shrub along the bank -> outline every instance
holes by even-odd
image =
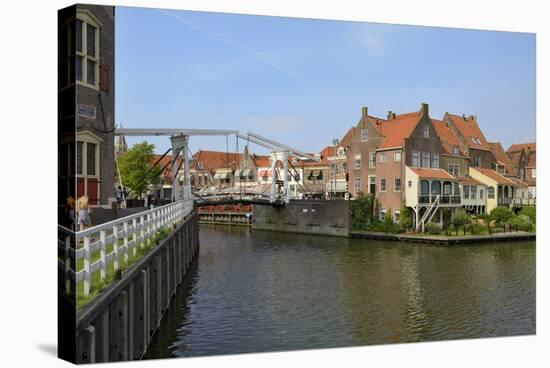
[[[352,228],[358,230],[366,230],[367,226],[374,220],[373,212],[375,200],[374,194],[366,194],[362,192],[359,192],[356,199],[351,202],[352,222]]]
[[[536,223],[536,208],[534,207],[524,207],[520,210],[519,215],[523,215],[528,216],[533,224]]]
[[[490,216],[489,215],[490,220],[495,221],[495,224],[498,226],[508,223],[509,221],[515,217],[515,215],[513,211],[506,207],[505,207],[500,206],[495,208],[491,211]]]
[[[459,209],[453,214],[451,218],[451,222],[454,226],[459,228],[469,224],[471,223],[471,219],[469,215],[467,214],[465,210],[461,209]]]
[[[424,232],[434,235],[440,234],[442,231],[441,227],[437,224],[432,222],[428,222],[430,223],[425,224],[424,228]]]

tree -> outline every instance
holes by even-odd
[[[405,229],[409,228],[411,224],[410,211],[408,206],[407,208],[405,201],[403,201],[402,204],[400,211],[400,217],[399,221],[401,226]]]
[[[471,223],[471,221],[470,217],[466,212],[466,211],[462,209],[458,209],[452,216],[451,222],[454,226],[455,227],[459,228],[463,226]]]
[[[359,192],[356,199],[353,201],[351,201],[352,221],[352,228],[357,229],[365,229],[368,224],[372,221],[373,215],[374,206],[375,198],[373,194],[366,194],[362,192]]]
[[[144,142],[136,144],[129,149],[122,155],[118,159],[121,177],[123,185],[128,188],[135,195],[139,197],[145,192],[155,176],[151,170],[153,163],[155,145]]]
[[[510,220],[515,217],[515,215],[513,211],[506,207],[505,207],[500,206],[495,208],[491,211],[490,216],[491,220],[494,220],[497,225],[501,224],[506,223]]]
[[[520,210],[519,215],[524,215],[529,217],[532,223],[536,223],[536,208],[534,207],[524,207]]]

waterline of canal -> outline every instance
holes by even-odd
[[[178,292],[148,350],[146,358],[157,358],[352,346],[391,343],[534,334],[536,325],[535,294],[535,242],[496,243],[471,246],[438,246],[256,231],[248,228],[200,225],[200,252]]]

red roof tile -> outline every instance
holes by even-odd
[[[450,114],[448,114],[448,118],[449,117],[466,140],[466,144],[471,148],[478,149],[490,150],[490,148],[485,137],[482,132],[476,120],[472,116],[468,117],[461,116]],[[473,143],[473,138],[479,139],[480,144]]]
[[[529,158],[526,165],[527,168],[536,168],[536,154],[537,153],[533,152],[529,155]]]
[[[193,155],[193,160],[191,164],[191,168],[196,168],[199,164],[202,170],[214,170],[222,168],[230,168],[235,169],[238,165],[242,156],[242,154],[224,152],[218,151],[212,151],[200,150]]]
[[[471,177],[468,177],[462,176],[458,178],[460,184],[467,185],[478,185],[482,186],[484,184],[480,182]]]
[[[518,186],[523,187],[527,187],[528,185],[527,183],[516,177],[505,177],[515,183]]]
[[[415,128],[420,118],[420,112],[412,112],[398,115],[393,119],[385,121],[381,126],[380,132],[384,136],[378,148],[379,149],[395,148],[404,146],[404,140],[410,136]]]
[[[488,142],[490,148],[496,160],[498,161],[499,165],[501,165],[505,167],[506,173],[510,174],[514,173],[513,165],[512,162],[504,150],[499,142]]]
[[[254,155],[253,158],[254,163],[256,166],[257,167],[269,167],[269,163],[270,157],[268,156],[258,156]]]
[[[446,171],[442,169],[436,168],[413,168],[409,167],[414,173],[418,175],[418,177],[428,179],[440,179],[451,180],[456,181],[457,179],[452,176]]]
[[[512,144],[508,149],[506,152],[509,153],[518,152],[522,150],[522,149],[526,151],[536,151],[536,142],[529,142],[531,143]]]
[[[458,147],[460,156],[467,156],[463,148],[453,130],[447,123],[435,119],[431,119],[437,135],[438,135],[443,145],[446,154],[454,155],[454,147]]]
[[[487,177],[493,180],[498,184],[507,185],[515,185],[515,182],[507,178],[493,170],[484,168],[480,168],[476,167],[477,168],[471,168],[481,173]]]

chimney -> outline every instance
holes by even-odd
[[[387,120],[391,120],[393,118],[392,115],[392,111],[390,111],[392,110],[388,111],[387,116]]]
[[[421,114],[423,114],[428,115],[429,113],[429,105],[425,103],[422,103],[421,106],[420,110]]]
[[[465,120],[466,121],[467,120],[465,114],[462,115],[464,121]]]
[[[367,119],[368,115],[368,108],[369,107],[366,106],[362,107],[362,117],[365,119]]]

